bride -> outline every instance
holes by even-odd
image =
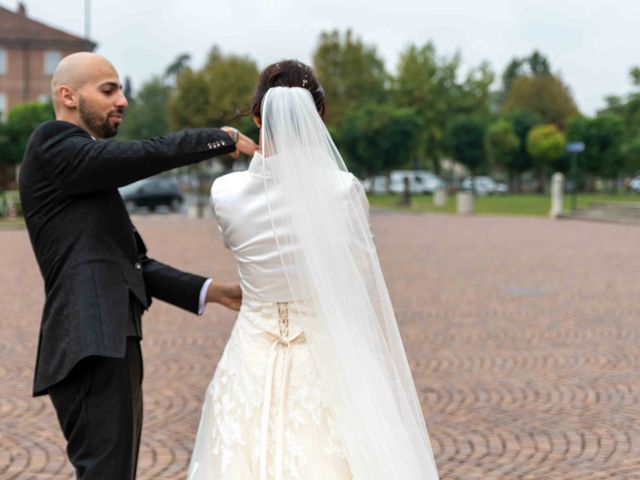
[[[210,197],[225,245],[236,255],[244,302],[225,350],[207,391],[189,470],[189,479],[274,480],[435,480],[438,476],[421,408],[406,357],[368,223],[368,202],[359,181],[349,173],[323,122],[325,95],[309,67],[295,61],[285,61],[268,66],[260,75],[251,109],[259,128],[261,153],[256,153],[247,171],[228,174],[215,180]]]

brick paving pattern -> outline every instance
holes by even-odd
[[[381,214],[372,217],[376,240],[428,424],[442,479],[640,479],[640,360],[638,327],[640,307],[640,227],[538,219]],[[65,457],[63,440],[48,398],[31,399],[30,391],[43,290],[25,231],[0,231],[0,479],[73,479]],[[145,423],[139,468],[140,479],[184,479],[203,396],[233,324],[234,313],[211,305],[201,319],[157,301],[145,318]],[[138,216],[134,220],[155,257],[181,268],[227,280],[236,278],[233,257],[222,246],[213,222],[170,215]]]

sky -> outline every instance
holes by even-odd
[[[559,73],[570,87],[579,108],[585,114],[592,115],[605,106],[604,96],[627,94],[631,89],[629,69],[640,64],[637,23],[640,18],[640,2],[636,0],[443,0],[435,2],[430,0],[137,0],[24,0],[29,17],[82,37],[85,29],[85,3],[91,6],[90,38],[99,44],[96,51],[113,61],[122,78],[129,75],[135,89],[152,76],[161,73],[182,52],[191,54],[193,67],[200,68],[211,46],[218,45],[224,53],[247,55],[255,60],[260,68],[284,58],[296,58],[309,64],[321,31],[337,29],[343,31],[349,28],[366,43],[375,46],[391,74],[395,71],[400,53],[410,44],[421,45],[432,40],[439,55],[450,56],[460,50],[463,61],[463,72],[485,60],[489,61],[498,77],[512,58],[525,56],[537,48],[549,58],[554,73]],[[17,10],[18,0],[0,0],[0,6]]]

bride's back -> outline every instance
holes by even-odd
[[[295,265],[287,264],[285,271],[278,243],[281,248],[298,248],[295,242],[281,240],[290,233],[279,228],[276,236],[274,226],[283,224],[280,220],[290,212],[285,211],[286,202],[281,201],[287,193],[276,190],[272,192],[268,203],[265,191],[265,169],[263,157],[256,153],[247,171],[230,173],[216,179],[211,189],[211,202],[225,246],[235,254],[244,298],[273,302],[292,300],[288,281],[295,285],[297,281],[298,270]],[[351,193],[349,189],[355,189],[367,209],[366,197],[358,180],[348,172],[336,172],[345,176],[344,206],[349,203],[345,201]],[[291,252],[283,252],[288,259],[295,256],[285,254]]]

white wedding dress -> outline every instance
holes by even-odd
[[[243,300],[238,319],[206,394],[189,473],[189,480],[438,480],[438,474],[421,408],[368,222],[368,203],[360,182],[348,172],[317,110],[309,90],[297,87],[274,87],[268,90],[262,102],[261,148],[264,153],[255,155],[247,171],[225,175],[213,183],[211,201],[224,243],[236,256]]]
[[[243,295],[242,307],[214,376],[207,390],[189,473],[189,480],[219,479],[238,480],[263,479],[260,473],[261,463],[266,467],[266,479],[289,480],[339,480],[352,478],[339,431],[305,340],[301,318],[312,316],[313,312],[305,310],[303,301],[292,305],[290,290],[284,273],[265,198],[262,174],[263,158],[257,153],[247,171],[231,173],[217,179],[211,188],[211,203],[225,244],[236,256]],[[359,195],[367,209],[368,204],[360,183],[349,173],[349,184]]]

